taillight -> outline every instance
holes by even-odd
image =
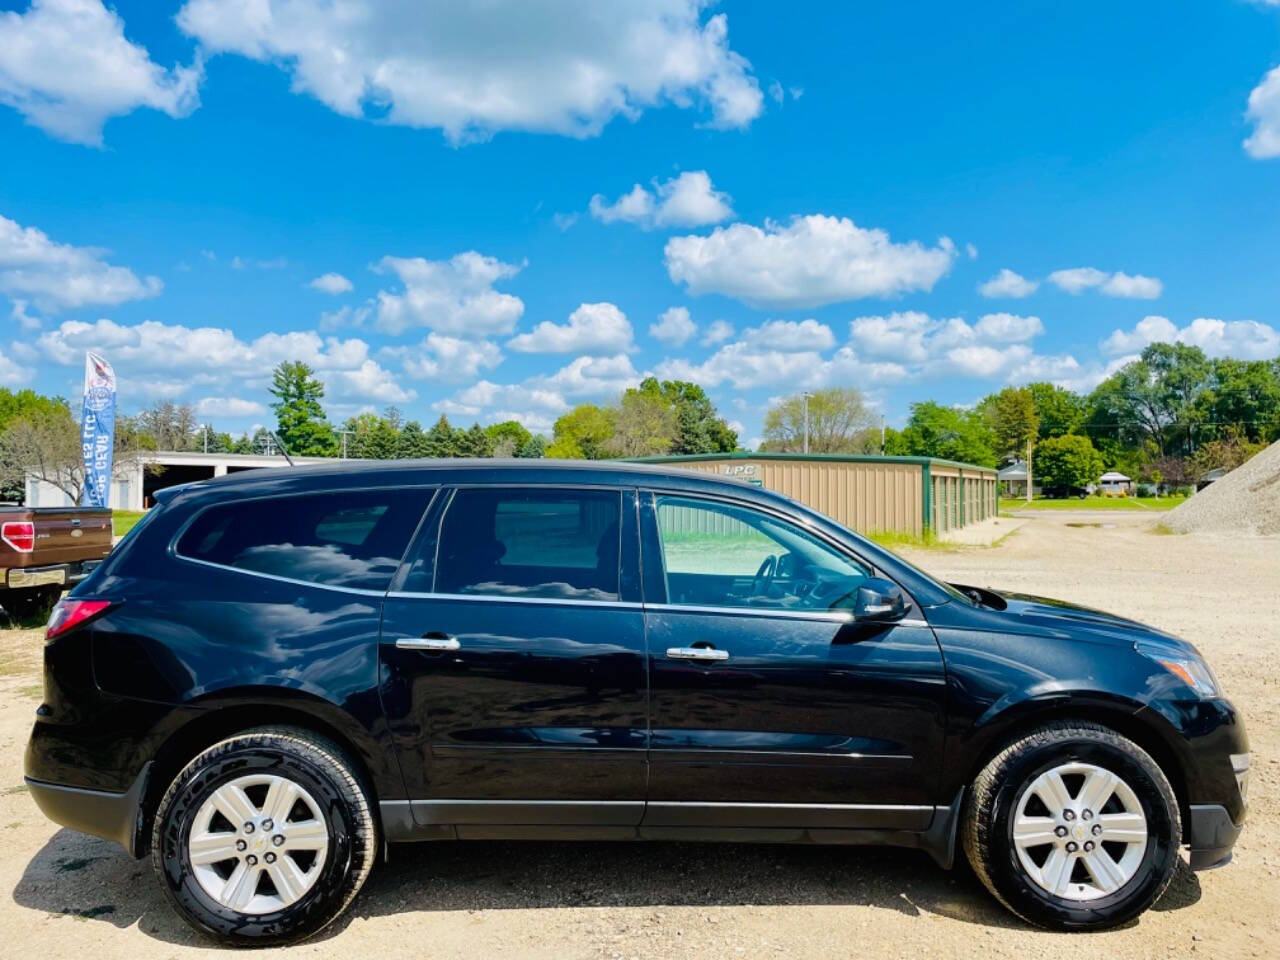
[[[50,640],[101,613],[112,605],[110,601],[100,600],[81,600],[66,598],[58,602],[53,609],[46,630],[46,640]]]
[[[0,539],[16,551],[20,553],[30,553],[34,550],[35,534],[35,524],[31,521],[8,521],[0,524]]]

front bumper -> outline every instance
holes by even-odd
[[[42,813],[55,823],[118,843],[132,856],[139,856],[145,849],[141,836],[142,822],[142,803],[151,767],[148,760],[127,792],[119,793],[55,784],[25,777],[26,786]]]
[[[1185,838],[1190,850],[1190,867],[1194,870],[1206,870],[1225,865],[1230,862],[1234,845],[1243,829],[1243,822],[1235,824],[1224,806],[1214,804],[1190,805],[1190,816]]]

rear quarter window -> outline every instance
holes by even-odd
[[[177,542],[178,555],[241,570],[343,588],[381,591],[387,588],[432,493],[421,488],[315,494],[233,502],[213,506],[200,513]]]

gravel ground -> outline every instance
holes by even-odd
[[[1088,953],[1126,958],[1280,956],[1280,705],[1280,630],[1275,585],[1280,582],[1280,540],[1155,536],[1144,529],[1149,516],[1057,514],[1037,517],[997,547],[923,551],[912,558],[938,574],[968,582],[1061,597],[1134,616],[1196,640],[1247,719],[1254,753],[1251,819],[1229,868],[1199,875],[1180,869],[1164,899],[1137,922],[1106,934],[1065,936],[1030,929],[997,906],[965,868],[947,874],[915,851],[738,845],[479,843],[395,847],[346,916],[317,939],[287,952],[292,956],[412,958],[484,957],[583,958],[682,957],[927,957],[1072,958]],[[11,892],[0,904],[0,954],[151,960],[214,952],[168,910],[145,862],[134,862],[110,844],[56,828],[41,817],[21,785],[21,758],[32,713],[39,700],[39,635],[33,631],[0,631],[0,888]]]
[[[1162,522],[1174,532],[1225,535],[1243,534],[1280,535],[1280,440],[1261,452],[1166,515]]]

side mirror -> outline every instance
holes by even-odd
[[[904,594],[898,586],[892,582],[881,578],[869,578],[858,587],[854,601],[853,616],[854,621],[881,622],[893,622],[903,619],[906,614],[906,602]]]

